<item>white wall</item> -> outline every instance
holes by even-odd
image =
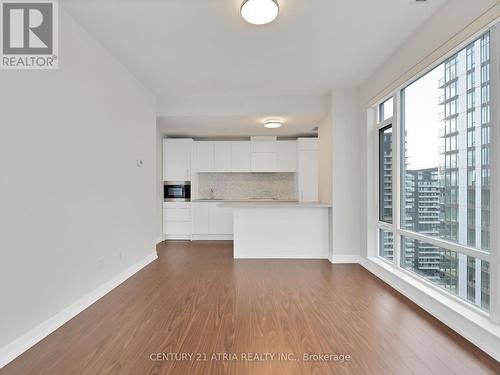
[[[155,251],[155,147],[156,127],[154,98],[109,54],[60,8],[60,69],[55,71],[0,71],[0,328],[0,348],[65,308],[80,298]],[[136,158],[145,161],[142,168],[136,167]]]
[[[156,138],[156,177],[155,182],[157,191],[156,196],[156,241],[158,242],[163,239],[163,204],[164,200],[163,179],[163,141],[164,135],[159,129],[157,123]]]
[[[332,159],[333,155],[332,144],[333,140],[332,135],[332,124],[331,113],[330,112],[320,123],[318,129],[319,159],[319,201],[326,203],[332,203]]]
[[[362,85],[359,90],[360,100],[360,106],[358,110],[360,121],[360,155],[362,162],[360,166],[362,178],[361,184],[362,188],[361,199],[362,214],[361,228],[363,255],[365,255],[369,245],[366,235],[368,226],[373,227],[375,215],[375,199],[373,187],[369,182],[375,180],[373,163],[374,143],[367,143],[367,139],[371,139],[375,136],[372,130],[367,127],[367,108],[376,101],[380,100],[461,43],[466,40],[500,15],[500,2],[496,0],[450,0],[435,14],[430,18]],[[369,242],[373,242],[373,237]]]
[[[335,90],[331,92],[332,150],[332,166],[333,170],[332,181],[332,202],[333,206],[332,213],[332,241],[333,261],[348,261],[350,257],[359,255],[361,251],[360,233],[361,211],[361,195],[360,182],[362,178],[360,164],[361,160],[359,156],[360,142],[358,113],[359,101],[357,90],[346,90]]]
[[[334,90],[328,95],[330,111],[326,117],[320,122],[318,131],[319,141],[319,199],[323,202],[332,203],[331,220],[331,250],[330,259],[334,262],[349,262],[354,260],[361,252],[362,243],[359,234],[362,208],[361,204],[363,191],[360,186],[363,177],[361,173],[361,160],[359,155],[360,143],[360,132],[358,116],[359,102],[357,90],[343,89],[345,90]]]

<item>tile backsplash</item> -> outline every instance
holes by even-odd
[[[200,173],[198,183],[198,199],[257,199],[270,198],[286,200],[296,200],[295,185],[295,173]],[[213,196],[211,196],[211,189],[213,189]]]

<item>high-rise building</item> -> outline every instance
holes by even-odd
[[[490,249],[490,113],[490,67],[489,34],[486,34],[444,62],[444,78],[438,83],[443,92],[439,102],[444,108],[441,118],[445,125],[441,132],[443,142],[441,150],[443,161],[440,167],[440,176],[443,188],[443,197],[441,207],[441,222],[439,236],[444,239],[464,245],[485,250]],[[448,289],[486,309],[489,309],[489,263],[450,251],[443,250],[440,275],[440,282]]]
[[[407,203],[405,216],[406,224],[405,228],[426,235],[435,237],[439,235],[440,225],[440,203],[441,191],[438,168],[427,168],[429,169],[411,170],[406,170],[405,198]],[[407,240],[405,248],[406,249],[404,262],[406,266],[425,275],[425,277],[431,280],[435,280],[439,279],[440,264],[440,254],[439,247],[423,242],[415,242]]]
[[[388,222],[392,221],[393,184],[392,171],[393,164],[392,145],[392,129],[382,133],[380,149],[382,150],[380,170],[381,168],[381,183],[380,188],[382,193],[380,205],[381,209],[380,215],[380,219]],[[387,259],[392,261],[394,257],[394,239],[391,232],[382,231],[380,238],[380,249],[384,250],[381,255]]]

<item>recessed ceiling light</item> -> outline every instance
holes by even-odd
[[[279,10],[279,6],[277,0],[244,0],[241,6],[240,12],[242,17],[248,22],[255,25],[263,25],[271,22],[278,16]]]
[[[273,120],[271,121],[266,121],[264,125],[264,127],[271,129],[279,128],[283,126],[283,123],[280,121]]]

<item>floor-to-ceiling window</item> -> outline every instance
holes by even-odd
[[[494,97],[498,78],[492,79],[492,56],[499,56],[497,44],[492,44],[491,31],[486,31],[452,54],[439,64],[403,87],[377,106],[378,182],[378,253],[381,258],[451,293],[471,305],[489,313],[492,296],[490,278],[492,270],[498,272],[491,264],[492,252],[497,251],[491,237],[492,211],[498,198],[492,196],[492,170],[491,150],[492,146],[491,129],[497,134],[498,126],[492,112],[498,110],[498,98]]]

